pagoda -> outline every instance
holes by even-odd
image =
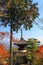
[[[17,62],[19,62],[17,63],[18,65],[24,64],[24,65],[27,64],[26,53],[27,53],[27,50],[25,49],[25,46],[27,45],[27,41],[23,39],[23,33],[21,28],[21,37],[20,40],[14,43],[14,45],[17,45],[18,46],[18,51],[14,53],[14,56],[16,56],[18,59],[17,59]],[[19,63],[19,64],[18,63]]]

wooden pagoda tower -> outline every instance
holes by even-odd
[[[25,48],[26,44],[27,46],[27,41],[23,39],[23,33],[21,28],[21,36],[20,40],[14,43],[14,45],[17,45],[18,47],[18,51],[14,53],[14,57],[15,55],[17,57],[17,61],[16,59],[17,64],[16,65],[23,65],[21,64],[26,65],[27,63],[26,55],[27,51]],[[19,63],[20,64],[18,64],[18,63]]]

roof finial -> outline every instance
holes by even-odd
[[[21,27],[21,40],[23,37],[23,32]]]

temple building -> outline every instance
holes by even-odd
[[[13,53],[14,55],[17,59],[16,60],[16,64],[14,65],[23,65],[21,64],[26,65],[27,63],[26,55],[27,51],[25,48],[26,44],[27,46],[27,41],[23,39],[23,35],[22,30],[21,28],[21,36],[20,40],[14,43],[14,45],[17,45],[18,47],[18,51],[17,51]]]

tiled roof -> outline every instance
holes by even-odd
[[[21,39],[15,42],[14,44],[19,44],[19,45],[21,44],[25,45],[23,44],[27,44],[26,39],[25,41],[22,37]]]

